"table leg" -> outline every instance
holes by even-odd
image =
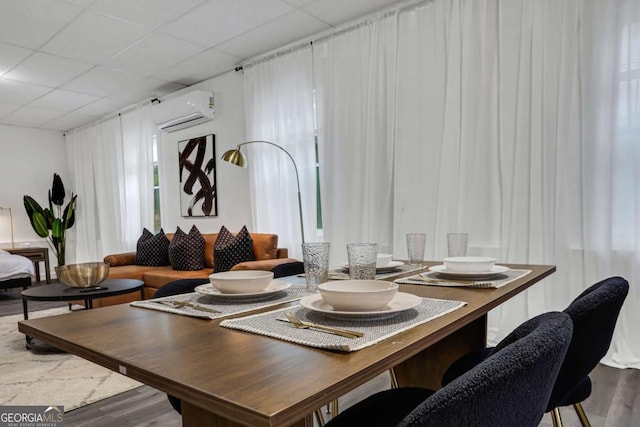
[[[44,260],[45,266],[45,273],[46,283],[49,284],[51,283],[51,279],[50,264],[48,256],[48,252],[45,257],[45,262]]]
[[[479,318],[404,362],[393,368],[400,387],[424,387],[434,390],[441,388],[441,378],[448,367],[461,356],[486,346],[486,333],[487,319],[486,315]]]
[[[40,273],[39,262],[37,261],[33,261],[33,263],[35,271],[36,281],[39,282],[40,282]]]

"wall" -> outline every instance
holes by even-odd
[[[12,208],[14,232],[14,239],[18,247],[23,243],[27,242],[34,246],[48,246],[45,240],[38,237],[33,230],[24,209],[22,199],[25,194],[31,196],[45,208],[48,204],[48,191],[51,187],[54,172],[58,173],[66,185],[68,174],[68,165],[65,142],[62,132],[19,127],[15,126],[0,125],[0,206]],[[11,247],[11,241],[8,217],[8,212],[0,211],[0,247]],[[52,256],[52,265],[56,265]],[[70,199],[66,196],[65,203]]]
[[[237,232],[245,223],[251,232],[252,221],[249,187],[249,176],[247,170],[229,165],[221,160],[222,154],[245,140],[245,126],[243,80],[241,73],[230,72],[172,94],[169,98],[195,90],[213,91],[216,113],[216,117],[213,121],[172,133],[162,132],[158,141],[159,174],[161,193],[161,221],[164,232],[175,232],[177,226],[187,232],[194,223],[201,232],[218,232],[223,224],[233,232]],[[218,196],[217,203],[219,216],[206,218],[199,217],[183,218],[180,211],[178,164],[178,141],[209,134],[214,134],[216,139],[215,148]]]

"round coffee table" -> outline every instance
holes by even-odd
[[[85,310],[93,308],[93,299],[114,296],[140,291],[141,299],[144,299],[144,282],[140,280],[128,279],[107,279],[98,286],[90,288],[75,288],[59,283],[49,284],[30,288],[22,291],[21,294],[22,298],[24,319],[28,321],[28,301],[65,301],[84,300]],[[26,335],[27,343],[27,348],[34,348],[31,337]]]

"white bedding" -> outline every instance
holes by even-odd
[[[35,277],[35,271],[32,261],[25,257],[17,255],[13,255],[3,250],[0,250],[0,281],[11,279],[26,277]]]

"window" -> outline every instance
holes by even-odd
[[[158,166],[157,143],[157,139],[156,135],[153,135],[153,177],[154,206],[154,229],[156,233],[160,230],[161,226],[160,203],[160,190],[158,172]]]

